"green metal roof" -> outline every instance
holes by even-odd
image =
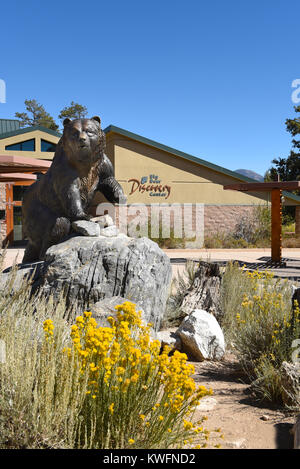
[[[113,132],[124,136],[134,140],[138,141],[147,145],[164,151],[188,160],[212,170],[231,177],[238,181],[249,182],[257,182],[255,179],[249,178],[234,171],[229,170],[220,166],[186,153],[141,136],[118,127],[111,125],[104,129],[105,133]],[[292,192],[283,191],[284,197],[288,198],[298,203],[300,203],[300,196],[290,193]]]
[[[0,139],[3,139],[11,137],[28,133],[38,130],[60,138],[63,135],[58,132],[42,126],[31,126],[33,127],[18,128],[20,129],[10,131],[0,134]]]
[[[18,130],[20,127],[20,123],[18,120],[12,119],[0,119],[0,134],[2,134],[13,131]]]

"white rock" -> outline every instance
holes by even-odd
[[[200,403],[196,408],[197,411],[203,411],[205,412],[210,411],[214,409],[217,403],[217,401],[215,398],[211,397],[203,397],[200,401]]]
[[[77,232],[85,236],[97,237],[100,236],[100,227],[98,224],[91,221],[81,220],[77,220],[72,223],[72,228]]]
[[[225,350],[225,342],[223,333],[215,317],[211,314],[203,310],[197,309],[185,318],[175,333],[181,339],[182,345],[182,352],[184,352],[192,359],[196,361],[202,361],[205,359],[220,359],[224,356]]]
[[[226,444],[231,448],[241,449],[244,448],[245,450],[246,446],[246,439],[242,438],[237,440],[229,442]]]
[[[99,216],[95,217],[94,217],[90,220],[98,224],[100,227],[101,228],[109,227],[114,225],[114,222],[112,218],[107,214]]]
[[[119,233],[119,231],[115,225],[111,226],[109,226],[105,228],[101,228],[100,234],[103,236],[109,237],[113,237],[118,235]]]

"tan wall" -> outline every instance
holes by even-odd
[[[52,143],[57,144],[59,140],[59,137],[37,130],[35,131],[29,132],[11,137],[0,139],[0,154],[4,155],[23,156],[34,157],[39,159],[43,159],[52,160],[54,156],[54,152],[41,152],[41,139],[48,141]],[[35,139],[35,152],[20,151],[10,150],[4,150],[7,145],[15,144],[21,142],[32,139]]]
[[[223,185],[240,181],[233,178],[198,164],[173,155],[162,150],[154,148],[144,144],[113,133],[109,140],[114,142],[114,151],[115,173],[117,179],[121,184],[128,197],[128,203],[180,203],[231,204],[259,205],[268,203],[268,194],[262,193],[257,196],[234,191],[224,191]],[[150,196],[150,192],[141,193],[138,189],[130,196],[132,185],[128,180],[134,178],[140,181],[143,176],[148,176],[152,174],[157,175],[162,186],[168,185],[170,189],[170,197]]]

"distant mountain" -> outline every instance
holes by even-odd
[[[257,173],[253,171],[245,169],[239,169],[234,171],[242,175],[256,180],[259,182],[264,182],[264,177]]]

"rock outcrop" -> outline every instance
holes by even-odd
[[[213,314],[218,318],[221,314],[220,301],[220,297],[221,275],[219,266],[215,263],[211,263],[200,261],[198,269],[196,270],[193,283],[187,291],[182,303],[180,309],[184,315],[189,315],[194,309],[202,309]]]
[[[22,284],[22,279],[31,275],[36,268],[32,286],[34,292],[38,291],[46,297],[52,296],[57,300],[61,295],[65,296],[67,307],[76,306],[77,310],[89,308],[100,301],[115,297],[121,297],[137,304],[143,311],[145,321],[153,323],[153,330],[158,331],[164,314],[170,286],[172,272],[169,258],[156,244],[147,238],[130,238],[122,233],[115,235],[111,232],[106,236],[81,236],[74,234],[68,239],[61,243],[50,247],[46,252],[44,261],[29,265],[21,265],[16,277],[14,289]],[[102,231],[115,229],[113,225],[100,227],[97,223],[84,221],[76,224],[76,228],[88,232],[94,229],[93,224]],[[3,287],[8,280],[9,273],[3,273],[0,280]]]

